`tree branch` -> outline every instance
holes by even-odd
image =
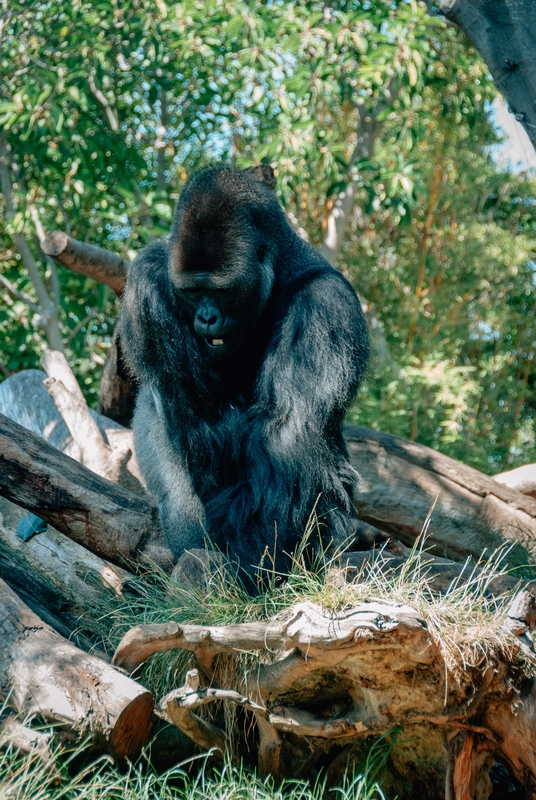
[[[45,237],[41,245],[44,253],[54,258],[59,263],[75,272],[85,275],[112,288],[119,297],[122,293],[128,268],[128,262],[119,256],[99,247],[83,243],[69,236],[64,231],[55,231]]]
[[[439,8],[446,18],[459,26],[480,53],[489,68],[497,88],[504,96],[517,121],[521,122],[531,142],[536,150],[536,3],[532,0],[440,0]]]
[[[21,292],[4,276],[0,273],[0,282],[12,295],[26,304],[35,313],[39,313],[40,309],[33,301]]]
[[[94,72],[90,70],[88,77],[88,83],[91,90],[96,99],[99,101],[104,108],[106,115],[112,131],[117,132],[119,129],[119,125],[118,120],[108,100],[102,91],[97,87]]]
[[[51,302],[45,285],[25,236],[20,233],[14,233],[13,238],[29,276],[35,288],[41,310],[38,321],[39,326],[43,328],[51,347],[56,350],[63,351],[64,347],[60,331],[58,318],[59,308]],[[12,187],[9,172],[8,152],[5,134],[0,137],[0,178],[2,193],[4,197],[6,213],[5,212],[6,221],[12,219],[15,214],[12,197]]]

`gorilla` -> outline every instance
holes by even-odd
[[[176,558],[186,549],[203,547],[206,539],[250,572],[268,550],[278,569],[288,568],[289,558],[302,538],[314,510],[324,546],[352,541],[358,525],[351,499],[357,476],[350,464],[341,429],[344,415],[355,395],[368,358],[368,336],[359,300],[350,284],[311,245],[301,240],[289,225],[278,200],[253,169],[244,171],[212,166],[191,177],[180,197],[170,235],[145,247],[129,269],[122,305],[120,333],[126,361],[140,387],[133,423],[137,458],[149,492],[157,497],[163,530]]]

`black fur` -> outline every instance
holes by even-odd
[[[279,569],[286,566],[280,554],[292,552],[302,536],[315,503],[329,540],[340,543],[353,537],[357,525],[351,497],[356,480],[341,433],[343,417],[358,388],[368,357],[368,338],[359,300],[349,283],[291,229],[275,196],[251,173],[213,167],[193,177],[182,192],[171,235],[144,248],[130,269],[122,304],[121,335],[126,358],[141,387],[134,419],[137,456],[149,490],[158,498],[164,532],[176,557],[187,548],[204,546],[204,535],[247,568],[258,563],[266,547],[273,553],[276,541]]]

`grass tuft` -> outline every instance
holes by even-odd
[[[72,777],[72,764],[84,754],[82,744],[67,754],[54,750],[52,760],[45,765],[36,754],[22,755],[13,751],[8,744],[5,735],[0,734],[0,800],[208,800],[323,800],[333,792],[337,800],[386,800],[376,780],[378,753],[372,748],[362,770],[357,775],[344,777],[340,787],[327,789],[325,778],[319,778],[312,784],[306,781],[287,780],[277,784],[271,779],[261,780],[256,773],[241,766],[226,765],[220,770],[208,769],[205,758],[196,759],[205,762],[193,777],[188,773],[188,764],[181,764],[159,776],[140,765],[131,765],[125,770],[120,770],[107,755],[99,758]]]

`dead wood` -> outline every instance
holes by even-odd
[[[55,528],[98,555],[120,565],[126,560],[146,563],[148,559],[168,569],[172,568],[172,557],[160,530],[157,509],[135,494],[95,474],[54,448],[37,436],[6,417],[0,414],[0,494],[44,519]]]
[[[113,438],[111,443],[106,442],[102,431],[90,410],[74,375],[63,353],[51,350],[46,352],[41,361],[48,376],[44,383],[79,450],[78,460],[92,471],[137,493],[144,493],[141,476],[134,454],[134,445],[132,432],[126,429],[112,428]]]
[[[48,235],[40,245],[44,253],[54,258],[59,263],[75,272],[85,275],[112,288],[119,297],[123,290],[128,263],[119,256],[99,247],[81,242],[69,236],[65,232],[57,230]]]
[[[124,426],[130,426],[134,409],[137,391],[137,386],[129,375],[122,355],[121,342],[118,329],[116,328],[109,347],[102,375],[99,395],[98,412]]]
[[[24,510],[10,503],[4,498],[0,498],[0,575],[34,612],[66,638],[73,639],[81,648],[94,651],[95,645],[100,646],[100,638],[108,624],[101,619],[106,608],[114,605],[136,590],[136,579],[131,573],[97,556],[59,532],[51,528],[25,541],[18,537],[16,531],[17,523],[27,514]]]
[[[528,789],[536,778],[534,681],[508,660],[521,646],[510,630],[510,656],[492,655],[488,667],[472,668],[468,664],[456,678],[448,673],[441,651],[428,631],[426,621],[411,607],[369,602],[335,614],[310,603],[295,605],[284,619],[227,626],[138,626],[123,637],[113,661],[131,670],[157,650],[176,648],[190,649],[202,664],[206,676],[208,659],[223,652],[255,651],[258,664],[250,667],[239,690],[200,686],[200,672],[190,671],[184,686],[167,695],[161,702],[169,718],[200,747],[228,748],[226,733],[211,722],[209,729],[193,710],[214,700],[222,700],[248,708],[270,733],[271,756],[267,758],[265,744],[263,773],[308,777],[316,764],[328,765],[330,780],[340,778],[347,764],[358,762],[369,736],[404,730],[393,739],[389,771],[394,790],[404,784],[407,796],[426,798],[448,797],[485,800],[492,791],[488,768],[497,760],[509,765],[516,778]],[[512,620],[522,613],[525,626],[533,619],[533,605],[520,595],[513,604],[508,617]],[[445,792],[445,775],[451,788]],[[258,751],[264,742],[261,732]]]
[[[153,698],[150,692],[103,661],[78,649],[39,619],[4,582],[0,580],[0,688],[4,694],[9,694],[9,703],[21,716],[38,716],[48,721],[59,722],[83,736],[90,736],[96,745],[111,752],[118,757],[129,757],[135,754],[148,737],[153,707]]]
[[[420,535],[432,506],[433,510],[427,531],[426,544],[435,554],[460,560],[469,557],[478,560],[485,551],[488,556],[501,546],[509,545],[508,563],[513,567],[536,563],[536,500],[470,467],[422,445],[401,438],[356,426],[345,425],[345,437],[353,465],[361,476],[355,500],[359,518],[411,546]]]
[[[433,555],[429,552],[414,551],[395,539],[390,539],[377,550],[345,553],[333,561],[329,571],[328,580],[336,585],[344,585],[348,582],[364,582],[374,573],[382,572],[387,576],[400,574],[402,570],[407,570],[410,562],[413,579],[419,576],[426,580],[427,585],[435,592],[445,592],[455,584],[460,586],[464,583],[482,581],[482,589],[485,596],[500,595],[518,589],[524,588],[528,597],[536,596],[536,581],[524,581],[509,574],[494,574],[487,579],[484,561],[478,567],[467,558],[463,563]]]

